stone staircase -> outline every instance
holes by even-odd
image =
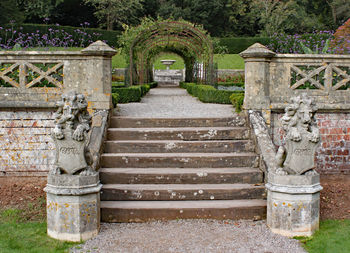
[[[160,220],[194,218],[233,219],[264,219],[266,215],[265,189],[263,183],[263,173],[258,169],[259,157],[254,152],[254,145],[250,137],[250,130],[245,123],[235,118],[158,118],[130,118],[113,116],[111,120],[105,145],[105,152],[102,156],[101,161],[100,178],[103,185],[101,196],[101,214],[103,222],[144,222],[150,220]]]

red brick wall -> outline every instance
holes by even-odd
[[[317,171],[322,174],[350,174],[350,122],[350,113],[316,113],[317,122],[321,135],[321,143],[317,150],[315,161]],[[283,141],[283,131],[280,124],[279,119],[284,114],[280,113],[276,113],[272,115],[272,121],[271,123],[273,140],[276,145],[280,145]]]
[[[50,134],[51,129],[54,125],[53,118],[53,112],[45,110],[31,110],[11,111],[0,111],[0,176],[39,176],[46,175],[49,169],[53,166],[55,153],[54,150],[54,145],[51,139]]]

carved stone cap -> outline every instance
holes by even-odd
[[[264,186],[269,190],[275,192],[285,193],[290,194],[312,194],[320,192],[324,188],[320,184],[320,179],[319,174],[303,175],[279,175],[272,173],[268,173],[268,183]]]
[[[259,43],[255,43],[244,51],[239,54],[242,58],[270,58],[276,55],[276,53],[270,50],[263,45]]]
[[[112,56],[116,54],[118,52],[112,48],[102,41],[100,40],[97,41],[91,44],[86,48],[81,51],[83,54],[90,55],[101,55]]]

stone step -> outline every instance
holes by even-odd
[[[230,184],[239,183],[256,184],[263,181],[263,174],[258,168],[102,168],[99,170],[100,174],[100,179],[102,184],[191,184],[207,184],[205,183],[214,184],[226,183]]]
[[[101,196],[101,200],[106,201],[117,201],[140,200],[148,201],[159,200],[165,201],[172,200],[223,200],[246,199],[263,199],[265,196],[265,188],[263,185],[241,184],[105,184],[102,189]]]
[[[185,128],[109,128],[107,132],[107,139],[110,140],[230,140],[235,139],[239,140],[244,139],[250,139],[250,129],[243,127],[202,127],[198,128],[190,127]]]
[[[246,122],[244,118],[238,116],[226,118],[137,118],[123,117],[111,116],[110,127],[115,128],[138,128],[155,127],[159,128],[164,127],[237,127],[246,126]]]
[[[252,140],[232,140],[210,141],[181,141],[177,140],[173,141],[171,140],[145,141],[131,140],[125,141],[106,141],[104,151],[107,153],[163,153],[175,152],[178,153],[185,152],[189,153],[192,152],[196,153],[201,152],[216,152],[214,153],[223,152],[254,152],[254,144]]]
[[[254,153],[121,153],[123,154],[115,153],[105,153],[101,155],[101,167],[108,168],[163,168],[167,167],[176,168],[222,168],[245,167],[258,167],[259,157]]]
[[[191,201],[101,201],[101,220],[104,222],[145,222],[153,220],[164,220],[187,219],[217,219],[221,220],[228,219],[236,220],[243,219],[258,220],[266,218],[266,201],[261,199],[255,200],[213,200]]]

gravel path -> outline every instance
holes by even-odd
[[[117,116],[138,117],[161,118],[179,118],[183,117],[185,118],[194,117],[198,118],[203,117],[232,117],[235,113],[232,105],[228,105],[205,103],[200,102],[197,98],[190,96],[185,89],[179,88],[158,87],[150,90],[142,99],[140,103],[136,103],[118,104],[116,111]]]
[[[264,221],[227,221],[205,220],[177,220],[179,221],[136,223],[106,223],[102,224],[100,234],[96,237],[83,244],[71,249],[71,252],[91,252],[106,253],[121,252],[125,253],[134,252],[165,253],[169,252],[202,253],[216,252],[221,253],[227,252],[252,253],[265,253],[269,252],[278,253],[297,253],[305,252],[302,248],[297,240],[292,239],[274,234],[268,229]]]

